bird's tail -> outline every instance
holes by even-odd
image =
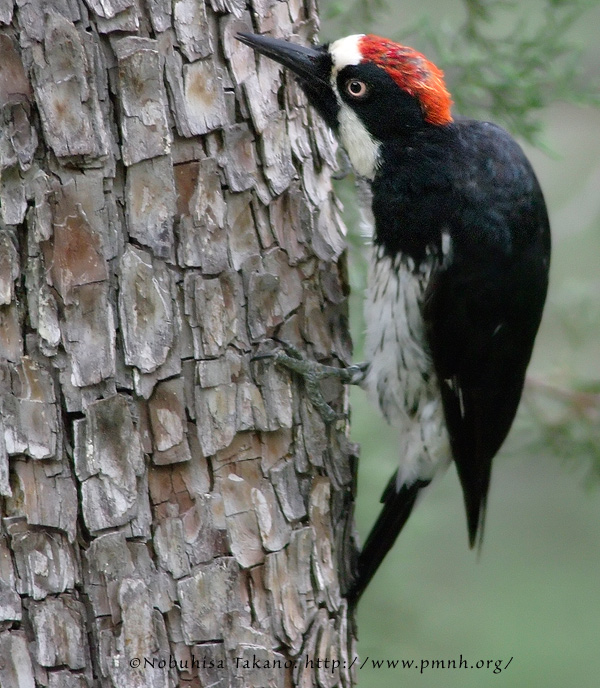
[[[419,480],[409,486],[403,485],[398,489],[396,482],[396,473],[394,473],[383,494],[381,500],[384,505],[363,547],[358,560],[357,575],[352,588],[347,595],[349,602],[356,604],[398,536],[409,517],[421,489],[428,485],[430,481]]]

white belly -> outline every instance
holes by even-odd
[[[367,327],[366,338],[366,359],[369,365],[363,386],[378,405],[388,422],[400,430],[400,466],[397,484],[412,484],[416,479],[430,480],[440,467],[449,464],[450,450],[438,383],[425,339],[421,308],[423,297],[433,266],[433,259],[423,264],[420,271],[415,272],[411,259],[397,257],[394,261],[375,248],[375,255],[371,264],[365,311]]]

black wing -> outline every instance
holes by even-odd
[[[425,298],[424,315],[427,336],[440,386],[451,447],[464,495],[471,547],[482,537],[492,459],[507,436],[517,410],[547,291],[550,245],[549,225],[544,200],[533,171],[517,144],[501,129],[475,122],[463,125],[471,128],[469,142],[471,159],[470,174],[461,178],[453,196],[461,207],[452,214],[448,229],[450,248],[442,264],[432,276]]]

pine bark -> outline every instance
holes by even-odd
[[[258,57],[233,38],[238,29],[312,39],[318,24],[313,0],[256,0],[249,4],[233,0],[0,0],[0,630],[0,687],[48,688],[207,686],[331,687],[352,685],[353,630],[343,595],[354,555],[352,511],[354,456],[344,421],[327,428],[307,400],[301,382],[259,355],[284,340],[323,361],[350,361],[343,227],[330,183],[336,145],[299,90],[275,63]],[[327,391],[338,411],[346,410],[344,391],[337,385]]]

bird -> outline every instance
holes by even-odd
[[[356,604],[400,533],[423,490],[454,461],[463,495],[470,548],[481,548],[493,458],[506,438],[515,417],[547,295],[551,248],[550,226],[544,196],[534,170],[519,144],[497,124],[453,115],[451,98],[442,71],[417,50],[372,34],[355,34],[321,45],[307,46],[261,34],[239,33],[237,39],[291,71],[310,103],[338,138],[358,176],[370,186],[373,233],[365,303],[365,363],[345,369],[304,367],[297,351],[279,357],[285,365],[315,379],[338,372],[343,381],[363,386],[388,422],[399,429],[398,467],[384,491],[381,511],[359,555],[355,579],[346,596]]]

